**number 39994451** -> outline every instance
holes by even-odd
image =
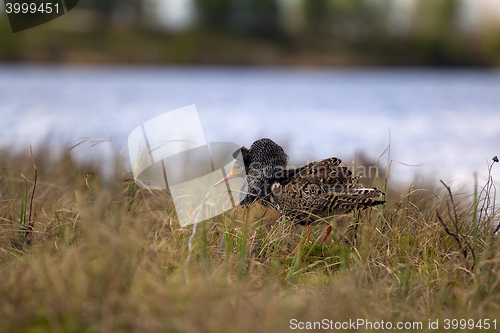
[[[40,13],[44,13],[48,14],[55,13],[59,13],[59,3],[41,3],[39,4],[31,2],[33,3],[6,3],[5,5],[7,14],[16,13],[14,14],[22,13],[26,14],[27,13],[33,13],[31,14]]]

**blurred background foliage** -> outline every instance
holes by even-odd
[[[16,34],[12,33],[3,6],[0,15],[0,61],[25,61],[99,63],[164,63],[187,64],[226,64],[348,66],[371,65],[394,66],[498,66],[500,62],[500,1],[492,0],[81,0],[77,7],[65,15],[49,23]]]

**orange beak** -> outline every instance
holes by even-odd
[[[215,187],[220,184],[232,178],[233,178],[233,174],[231,173],[228,174],[228,175],[216,183],[214,186]]]

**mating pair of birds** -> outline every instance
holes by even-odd
[[[375,199],[385,194],[376,188],[363,186],[357,183],[357,179],[339,158],[330,158],[317,162],[313,162],[298,168],[287,168],[288,157],[282,148],[272,140],[265,138],[254,142],[249,149],[242,147],[232,154],[236,161],[233,166],[230,174],[219,181],[216,186],[234,177],[245,177],[240,193],[240,205],[246,207],[257,201],[265,205],[270,205],[278,210],[281,215],[285,216],[294,222],[307,225],[308,229],[307,238],[311,232],[309,224],[317,219],[339,214],[344,214],[385,203],[385,201]],[[327,231],[326,239],[331,231],[331,225]]]

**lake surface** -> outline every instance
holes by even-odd
[[[411,179],[415,174],[451,182],[456,187],[473,184],[473,172],[479,172],[480,183],[484,182],[487,172],[487,164],[494,155],[500,155],[500,72],[488,70],[330,69],[264,69],[229,67],[86,67],[16,66],[0,65],[0,145],[28,149],[29,144],[36,146],[47,141],[55,147],[69,147],[68,141],[77,137],[89,137],[93,140],[112,138],[112,144],[92,147],[89,141],[74,149],[79,156],[109,155],[112,150],[119,151],[126,147],[128,134],[135,128],[151,118],[187,105],[196,104],[207,141],[227,141],[247,146],[260,137],[270,137],[284,146],[293,163],[335,156],[351,161],[356,151],[376,161],[391,142],[391,160],[419,167],[412,167],[394,163],[390,172],[395,179]],[[500,181],[500,164],[493,167],[493,176]],[[387,164],[386,154],[381,160]]]

